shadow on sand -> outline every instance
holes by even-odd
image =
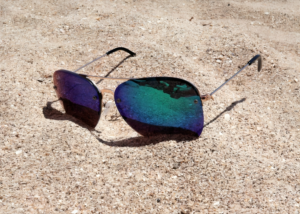
[[[77,119],[69,115],[63,113],[51,107],[52,102],[48,102],[46,106],[43,110],[44,117],[48,119],[59,120],[68,120],[73,122],[80,126],[89,130],[94,137],[100,142],[107,145],[117,147],[137,147],[150,145],[169,140],[174,140],[177,142],[197,140],[199,138],[194,136],[180,135],[163,135],[147,137],[137,137],[115,141],[111,141],[105,140],[99,137],[94,133],[102,133],[90,127],[84,123]],[[204,128],[212,123],[225,113],[232,110],[237,104],[244,102],[247,99],[245,98],[234,102],[223,111],[219,114],[213,119],[204,125]]]

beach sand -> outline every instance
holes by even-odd
[[[178,0],[160,1],[136,0],[114,1],[43,0],[11,1],[1,0],[0,7],[0,207],[0,213],[145,213],[181,214],[206,213],[300,213],[300,2],[296,0],[248,0],[208,1]],[[125,47],[135,52],[138,56],[129,58],[127,53],[117,52],[83,69],[80,73],[113,77],[135,77],[166,76],[182,78],[191,82],[204,94],[211,92],[242,67],[256,54],[262,54],[263,67],[261,72],[257,72],[257,63],[250,66],[214,95],[214,99],[203,103],[205,124],[202,135],[197,139],[184,136],[161,136],[146,138],[141,136],[126,124],[114,105],[107,115],[102,118],[93,132],[79,120],[65,114],[57,99],[53,86],[53,72],[59,69],[73,70],[117,47]],[[121,81],[103,81],[93,78],[99,89],[115,89]],[[102,105],[113,100],[113,95],[105,94]]]

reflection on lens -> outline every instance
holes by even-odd
[[[58,70],[53,74],[54,87],[56,91],[57,95],[61,102],[67,114],[71,115],[76,118],[82,121],[88,125],[92,127],[96,126],[98,122],[100,117],[101,109],[102,96],[94,85],[91,81],[75,73],[69,71],[63,70]]]
[[[118,86],[115,92],[115,97],[117,108],[124,119],[131,127],[144,136],[148,136],[162,134],[176,134],[195,135],[200,136],[203,128],[204,119],[201,99],[197,90],[192,84],[184,80],[176,78],[160,77],[155,78],[146,78],[130,80]]]

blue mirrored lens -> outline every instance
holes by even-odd
[[[68,71],[64,70],[58,70],[53,74],[54,87],[56,91],[57,95],[61,102],[67,114],[71,115],[78,119],[79,119],[91,127],[95,127],[99,121],[101,110],[102,95],[100,94],[98,90],[91,81],[73,72]]]
[[[182,79],[165,77],[159,77],[155,78],[145,78],[130,80],[118,86],[115,92],[115,99],[117,107],[121,115],[129,125],[143,136],[148,136],[162,134],[178,134],[195,135],[200,136],[202,131],[204,122],[202,104],[198,91],[192,84]]]

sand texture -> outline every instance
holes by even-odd
[[[117,0],[22,0],[0,0],[0,214],[39,213],[116,213],[182,214],[211,213],[285,213],[300,214],[300,1],[296,0],[198,0]],[[263,70],[257,73],[257,63],[253,64],[215,94],[214,99],[204,103],[205,128],[199,139],[186,136],[160,136],[144,138],[129,127],[119,114],[114,102],[109,112],[102,116],[94,131],[80,121],[66,114],[57,99],[53,86],[53,72],[59,69],[73,70],[116,47],[125,47],[137,53],[137,57],[130,57],[124,52],[117,52],[83,69],[81,73],[114,77],[133,77],[166,76],[182,78],[193,83],[202,94],[210,93],[249,61],[256,53],[263,56]],[[93,80],[100,89],[114,89],[123,81]],[[104,94],[103,105],[108,106],[113,100],[112,94]]]

